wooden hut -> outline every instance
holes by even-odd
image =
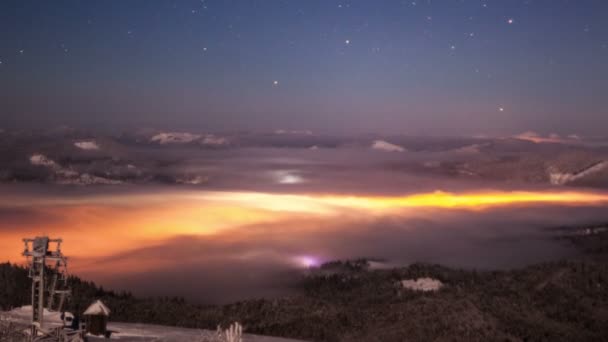
[[[107,326],[107,322],[110,314],[110,309],[99,300],[97,300],[87,308],[87,310],[82,314],[85,318],[86,326],[86,332],[93,335],[97,335],[108,336]]]

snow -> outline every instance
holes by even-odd
[[[563,185],[579,179],[583,178],[592,174],[600,171],[608,167],[608,161],[602,161],[587,168],[579,172],[575,173],[563,173],[550,168],[549,173],[550,183],[554,185]]]
[[[97,300],[87,308],[83,314],[84,315],[102,315],[109,316],[111,311],[110,310],[104,303],[99,300]]]
[[[426,292],[433,291],[437,291],[444,285],[441,281],[431,278],[426,277],[424,278],[419,278],[415,280],[401,280],[401,284],[403,288],[410,289],[416,291],[421,291]]]
[[[100,148],[98,144],[94,141],[77,141],[79,142],[75,142],[74,145],[75,146],[80,149],[85,150],[99,150]]]
[[[49,167],[55,174],[57,176],[56,183],[60,184],[87,185],[97,184],[112,185],[121,184],[121,181],[109,179],[92,175],[86,173],[80,174],[76,171],[69,168],[62,167],[61,165],[41,154],[35,154],[30,157],[30,164],[37,166]]]
[[[383,140],[377,140],[372,143],[371,149],[372,148],[373,149],[390,152],[404,152],[405,150],[406,149],[398,145],[393,144]]]
[[[188,342],[201,340],[202,336],[215,334],[215,331],[174,327],[137,323],[108,322],[107,329],[113,332],[110,339],[126,342],[160,341],[169,342]],[[4,318],[16,323],[27,324],[31,321],[31,306],[24,306],[8,312],[0,312]],[[243,342],[303,342],[297,340],[275,337],[257,335],[243,334]],[[59,312],[50,312],[45,309],[44,314],[45,326],[58,326],[63,325]],[[97,341],[108,341],[104,337],[87,336],[88,340],[92,342]],[[66,316],[73,316],[68,312]]]
[[[108,322],[108,330],[112,331],[111,339],[130,342],[141,341],[185,342],[198,341],[204,336],[215,335],[215,331],[172,327],[154,325],[131,323],[124,323]],[[243,342],[299,342],[295,340],[275,337],[256,335],[244,334],[242,338]],[[107,339],[101,338],[96,338],[92,336],[88,339],[91,341],[104,341]]]
[[[210,146],[224,146],[229,144],[229,140],[227,138],[214,135],[215,134],[208,134],[204,135],[185,132],[161,132],[151,137],[150,140],[152,142],[156,142],[162,145],[171,144],[185,144],[194,142],[198,142],[203,145]]]
[[[30,163],[33,165],[40,166],[44,166],[52,168],[54,168],[58,167],[58,164],[54,161],[41,154],[35,154],[30,157]]]
[[[11,321],[18,322],[30,322],[32,317],[32,305],[22,306],[23,307],[16,308],[6,313],[5,318]],[[45,308],[43,311],[43,322],[45,326],[59,326],[64,325],[60,312],[52,312]],[[66,317],[73,317],[72,313],[66,312]]]

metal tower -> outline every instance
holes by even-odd
[[[47,298],[47,304],[46,308],[50,311],[62,311],[65,298],[71,293],[67,286],[67,259],[61,252],[62,239],[51,239],[48,237],[44,236],[31,239],[23,239],[25,246],[23,254],[28,260],[30,264],[29,276],[32,280],[32,317],[31,336],[32,340],[37,340],[40,332],[43,336],[50,334],[52,331],[44,328],[44,319],[45,297]]]

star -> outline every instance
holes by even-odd
[[[274,80],[273,83],[274,86],[278,86],[279,82],[278,80]]]
[[[509,24],[513,24],[514,23],[514,19],[510,18],[507,20],[508,25]]]
[[[23,54],[24,52],[24,50],[22,49],[18,51],[20,52],[18,53]]]
[[[504,108],[502,107],[500,107],[498,108],[500,112],[503,112],[504,110]]]
[[[450,48],[451,50],[455,50],[456,48],[456,46],[455,45],[451,45]]]
[[[350,40],[348,39],[346,39],[345,42],[346,45],[349,45],[350,44]]]

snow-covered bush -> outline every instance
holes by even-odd
[[[231,324],[227,330],[222,330],[220,326],[218,326],[216,332],[212,333],[207,331],[201,333],[201,338],[198,342],[242,342],[242,326],[237,322]]]

